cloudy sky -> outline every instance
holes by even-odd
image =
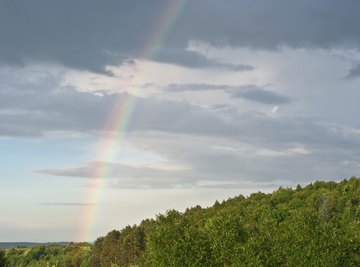
[[[339,180],[360,174],[360,124],[358,104],[360,97],[360,1],[286,0],[166,0],[96,1],[0,0],[0,212],[0,241],[91,241],[113,229],[136,223],[172,208],[181,210],[199,204],[204,207],[239,194],[247,195],[257,191],[270,192],[280,186],[304,185],[316,180]]]

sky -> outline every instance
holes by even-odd
[[[92,241],[112,230],[135,224],[171,209],[181,210],[200,204],[203,208],[239,194],[248,195],[256,191],[270,192],[281,186],[292,187],[320,180],[340,180],[360,175],[360,123],[358,107],[360,96],[360,1],[310,0],[159,0],[97,1],[1,0],[0,7],[0,241]]]

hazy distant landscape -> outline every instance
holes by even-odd
[[[55,242],[43,243],[25,242],[0,242],[0,249],[9,249],[19,247],[28,247],[41,246],[60,245],[67,245],[70,243],[68,242]]]

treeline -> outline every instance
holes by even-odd
[[[6,250],[0,251],[0,267],[33,267],[72,266],[89,266],[88,263],[91,253],[91,245],[87,243],[71,243],[67,245],[56,244],[50,245],[39,245],[32,247],[19,247]]]
[[[44,243],[32,242],[0,242],[0,249],[9,249],[17,247],[33,247],[43,245],[47,246],[54,245],[67,245],[71,242],[48,242]]]
[[[73,244],[60,248],[58,252],[51,252],[50,248],[56,250],[56,246],[32,248],[19,256],[17,250],[10,250],[3,254],[7,265],[2,266],[71,266],[104,267],[113,266],[217,266],[360,266],[360,178],[352,178],[338,182],[316,182],[305,187],[298,186],[294,189],[290,188],[280,188],[271,194],[255,193],[248,197],[238,196],[222,202],[217,202],[210,208],[193,207],[183,212],[172,210],[160,215],[154,220],[145,220],[138,225],[128,226],[119,231],[113,230],[103,237],[99,237],[91,246]],[[34,252],[49,249],[46,253]]]

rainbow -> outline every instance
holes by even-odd
[[[89,188],[86,198],[86,203],[92,203],[92,205],[85,206],[80,215],[78,228],[76,232],[75,241],[89,241],[93,233],[93,228],[99,208],[99,203],[101,199],[103,191],[107,184],[108,177],[111,172],[111,164],[107,163],[112,161],[116,154],[118,145],[124,138],[128,124],[136,104],[136,99],[134,96],[142,83],[143,79],[143,74],[146,73],[146,66],[140,66],[138,73],[133,78],[127,87],[130,93],[118,99],[115,104],[104,129],[104,134],[99,144],[98,160],[93,168],[90,179],[95,182]],[[162,47],[167,36],[179,15],[184,8],[188,0],[172,0],[167,2],[149,38],[142,51],[140,58],[147,60],[151,60]]]

